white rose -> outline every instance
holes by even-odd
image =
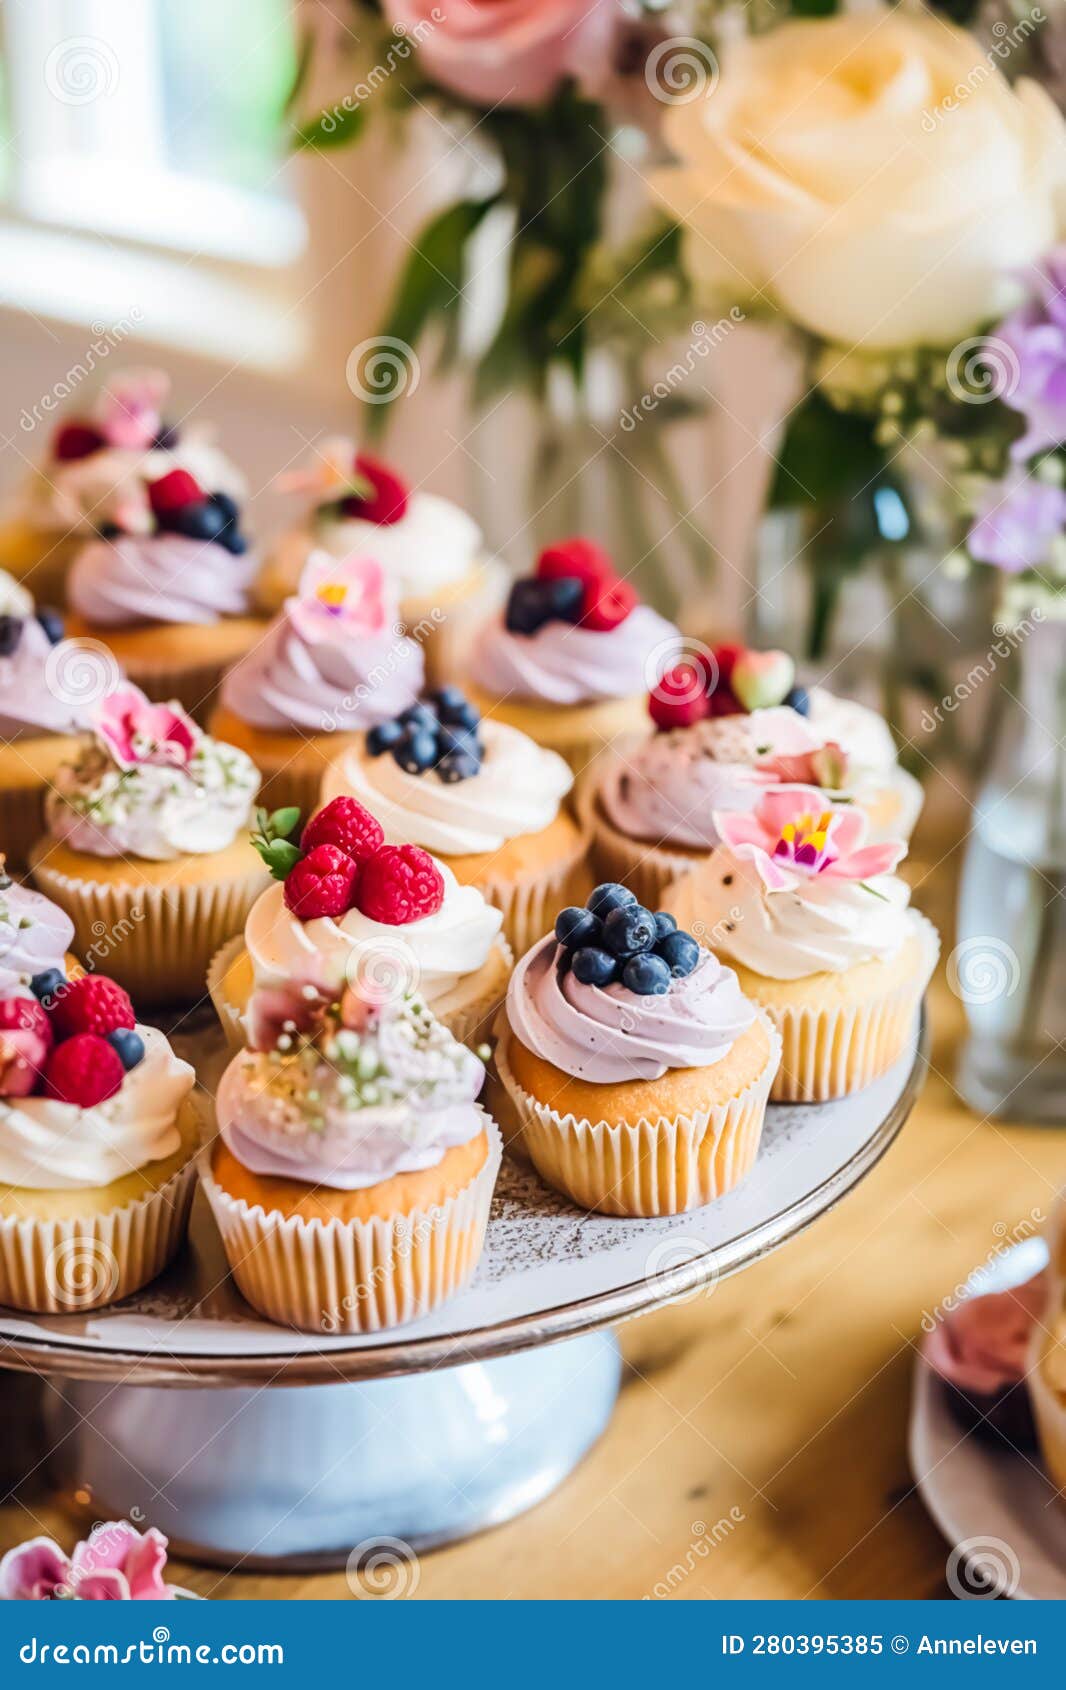
[[[653,186],[686,229],[687,260],[694,277],[741,298],[762,293],[799,325],[838,342],[878,349],[921,344],[948,345],[1002,313],[1015,299],[1017,271],[1043,254],[1060,235],[1066,210],[1066,124],[1046,93],[1031,81],[1008,86],[997,63],[971,36],[940,21],[893,10],[817,21],[788,21],[764,36],[737,42],[726,55],[718,85],[706,97],[670,108],[663,133],[679,164],[656,173]]]

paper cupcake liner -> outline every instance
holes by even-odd
[[[1027,1365],[1027,1380],[1041,1455],[1049,1478],[1060,1492],[1066,1493],[1066,1399],[1046,1381],[1043,1365],[1045,1352],[1049,1344],[1049,1331],[1066,1312],[1066,1283],[1059,1269],[1063,1251],[1063,1237],[1066,1232],[1066,1201],[1061,1195],[1047,1229],[1047,1239],[1050,1261],[1048,1272],[1048,1300],[1043,1318],[1035,1323],[1030,1341]]]
[[[242,931],[249,912],[268,880],[261,869],[217,883],[191,884],[176,882],[166,886],[112,884],[72,878],[49,867],[46,848],[32,869],[36,886],[68,913],[75,925],[74,950],[88,968],[110,975],[127,989],[136,1002],[151,1004],[203,997],[208,964],[223,942]]]
[[[232,1274],[246,1300],[262,1315],[276,1323],[328,1335],[374,1333],[419,1319],[462,1289],[471,1277],[481,1254],[503,1146],[492,1118],[478,1110],[490,1142],[486,1162],[471,1182],[442,1205],[362,1222],[307,1220],[266,1211],[227,1194],[212,1175],[210,1148],[201,1152],[197,1169],[217,1224]]]
[[[502,957],[505,968],[503,975],[490,986],[470,992],[445,1012],[430,1007],[441,1022],[459,1042],[476,1047],[491,1040],[496,1014],[506,995],[507,984],[514,966],[514,955],[508,942],[501,936],[495,942],[494,948]],[[248,1043],[243,1016],[247,1005],[236,1000],[228,988],[226,976],[229,970],[245,951],[243,935],[239,934],[218,949],[211,959],[206,971],[206,985],[222,1026],[229,1049],[236,1053]]]
[[[629,887],[645,907],[654,910],[659,908],[663,894],[671,883],[695,868],[702,859],[697,854],[672,851],[667,847],[629,839],[608,823],[601,813],[595,788],[590,784],[585,786],[578,802],[578,817],[590,831],[592,842],[591,853],[597,881],[617,881]]]
[[[137,1291],[160,1274],[178,1250],[185,1234],[195,1186],[195,1159],[191,1159],[159,1189],[110,1213],[46,1220],[10,1216],[0,1219],[0,1303],[40,1314],[80,1314],[111,1304]]]
[[[770,1095],[773,1102],[827,1102],[864,1089],[899,1060],[911,1037],[916,1013],[939,956],[939,934],[929,921],[912,911],[923,941],[923,958],[920,972],[868,1002],[834,1008],[761,1004],[776,1026],[782,1040],[781,1063]],[[743,990],[752,1001],[760,1003],[757,990],[747,983]]]
[[[39,786],[0,788],[0,849],[4,854],[6,866],[9,870],[23,870],[27,867],[31,850],[44,832],[44,801],[46,786],[43,781]]]
[[[621,1126],[564,1115],[535,1099],[520,1086],[509,1064],[510,1031],[501,1032],[496,1049],[496,1067],[521,1122],[521,1143],[543,1179],[586,1209],[627,1217],[675,1215],[704,1206],[738,1186],[756,1161],[770,1088],[780,1052],[780,1038],[764,1015],[771,1052],[759,1076],[739,1095],[706,1111],[654,1119],[646,1117]]]
[[[583,835],[573,852],[534,874],[511,880],[490,877],[477,884],[486,901],[503,912],[503,932],[516,955],[521,956],[551,929],[560,909],[572,903],[584,903],[595,882],[588,864],[588,839]]]

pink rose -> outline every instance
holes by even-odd
[[[423,71],[443,86],[479,105],[534,105],[546,100],[563,77],[574,75],[586,86],[596,86],[610,75],[613,38],[622,18],[619,0],[383,0],[386,19],[416,44]]]
[[[85,1600],[142,1600],[175,1599],[175,1590],[162,1579],[167,1557],[167,1538],[153,1527],[142,1533],[126,1521],[96,1525],[88,1540],[78,1544],[69,1559],[52,1539],[37,1538],[14,1548],[0,1562],[0,1600],[47,1600],[64,1597]]]

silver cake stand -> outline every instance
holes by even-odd
[[[909,1115],[925,1073],[924,1032],[917,1027],[911,1049],[891,1072],[859,1096],[821,1107],[772,1106],[758,1163],[744,1186],[709,1208],[669,1220],[622,1220],[586,1214],[543,1186],[532,1169],[505,1159],[482,1261],[471,1287],[435,1314],[402,1330],[363,1339],[292,1332],[257,1318],[231,1283],[206,1203],[197,1197],[188,1246],[169,1272],[132,1299],[96,1313],[39,1318],[0,1308],[0,1365],[43,1375],[52,1455],[65,1492],[98,1519],[130,1516],[155,1523],[186,1556],[214,1564],[284,1570],[342,1565],[386,1539],[415,1551],[450,1542],[512,1517],[548,1495],[607,1427],[619,1386],[621,1365],[614,1325],[678,1299],[698,1295],[786,1243],[855,1187],[886,1151]]]

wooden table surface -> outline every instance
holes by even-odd
[[[417,1598],[945,1597],[946,1547],[912,1487],[905,1450],[914,1346],[922,1316],[1005,1240],[1038,1227],[1066,1173],[1066,1143],[1058,1130],[981,1122],[954,1096],[949,1079],[964,1018],[940,971],[932,996],[933,1046],[929,1081],[909,1123],[882,1163],[839,1207],[777,1253],[707,1294],[626,1325],[621,1334],[627,1372],[610,1429],[582,1465],[551,1498],[518,1520],[464,1544],[425,1555],[418,1566]],[[347,1598],[345,1575],[299,1576],[224,1575],[175,1563],[177,1579],[211,1598]],[[74,1532],[35,1477],[0,1507],[0,1549],[44,1530],[70,1543]],[[949,856],[927,874],[917,862],[918,901],[945,926],[950,913],[953,861]],[[27,1382],[0,1383],[0,1409],[13,1389],[26,1402]]]

